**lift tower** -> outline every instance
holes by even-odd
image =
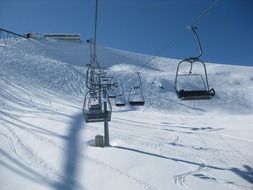
[[[96,44],[97,26],[98,4],[98,0],[96,0],[95,19],[94,38],[90,40],[90,63],[87,65],[88,67],[86,75],[86,86],[88,90],[84,98],[83,111],[84,118],[86,122],[104,122],[104,146],[109,146],[109,130],[108,123],[111,119],[111,115],[112,109],[111,105],[110,100],[107,94],[107,88],[111,85],[108,81],[104,70],[99,64],[97,59]]]

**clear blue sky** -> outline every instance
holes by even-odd
[[[99,11],[97,41],[100,45],[131,51],[154,55],[165,45],[170,41],[173,36],[184,29],[186,25],[201,13],[214,0],[99,0]],[[204,50],[203,59],[210,62],[246,65],[253,65],[253,0],[220,0],[218,4],[205,16],[197,23],[202,44]],[[95,0],[0,0],[0,27],[21,33],[28,32],[37,32],[41,33],[54,32],[70,32],[81,33],[83,41],[93,36],[94,20]],[[184,58],[196,54],[196,46],[192,33],[186,33],[171,46],[164,51],[160,56],[175,58]]]

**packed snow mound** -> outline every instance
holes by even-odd
[[[124,86],[127,98],[130,87],[137,81],[136,71],[140,71],[141,75],[146,103],[144,107],[139,109],[161,111],[167,113],[202,114],[216,112],[224,113],[245,114],[253,113],[253,80],[252,75],[253,71],[252,67],[215,64],[207,64],[207,69],[210,88],[214,88],[216,92],[216,96],[211,100],[191,101],[179,101],[174,90],[174,81],[178,60],[175,60],[167,58],[155,57],[149,62],[152,56],[135,53],[109,48],[98,46],[97,51],[98,60],[100,65],[106,68],[108,73],[116,78]],[[42,90],[60,94],[64,97],[74,97],[81,102],[86,90],[85,83],[86,70],[90,60],[90,44],[83,42],[70,42],[41,39],[39,40],[19,40],[8,45],[0,45],[1,69],[0,74],[5,80],[17,82],[21,87],[37,88]],[[182,82],[188,85],[189,81],[182,78]],[[200,67],[199,70],[204,69]]]

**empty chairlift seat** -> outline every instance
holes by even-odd
[[[179,62],[177,68],[174,87],[176,92],[179,99],[184,100],[194,100],[209,99],[213,98],[214,95],[215,97],[215,91],[212,87],[210,90],[208,80],[206,66],[205,64],[200,58],[202,54],[202,50],[200,42],[198,35],[196,31],[197,27],[189,27],[189,28],[194,34],[196,38],[197,43],[199,50],[199,56],[187,58]],[[182,84],[185,83],[186,85]]]
[[[121,106],[125,106],[126,105],[125,100],[125,99],[124,95],[120,94],[122,95],[116,95],[115,101],[115,105],[119,107]]]
[[[204,62],[198,59],[198,65],[198,66],[202,65],[202,72],[200,72],[200,67],[198,67],[198,73],[194,72],[193,65],[190,65],[191,69],[189,73],[185,74],[180,73],[180,68],[181,64],[196,64],[197,62],[193,62],[193,63],[187,59],[185,59],[179,63],[177,70],[175,82],[175,90],[179,99],[184,100],[193,100],[210,99],[215,95],[215,91],[212,87],[210,90],[209,86],[206,69]],[[182,83],[186,83],[186,85],[182,85]]]
[[[130,105],[135,106],[143,106],[145,103],[145,101],[142,88],[142,83],[141,79],[140,74],[139,72],[135,73],[137,74],[139,81],[138,79],[138,84],[136,84],[132,87],[131,88],[129,92],[128,101]]]
[[[95,93],[96,95],[95,94],[94,96],[94,92],[87,92],[85,96],[83,107],[83,112],[84,118],[86,122],[104,122],[105,120],[110,121],[111,119],[111,106],[109,98],[107,96],[107,103],[106,101],[107,106],[107,110],[105,110],[104,102],[100,102],[102,101],[99,99],[98,93]]]
[[[209,90],[186,90],[182,89],[177,92],[179,98],[183,100],[196,100],[207,99],[211,99],[215,94],[215,92],[213,88]]]
[[[135,106],[143,106],[145,103],[143,92],[141,87],[137,86],[133,87],[132,87],[129,93],[128,101],[130,105]]]
[[[110,86],[109,88],[108,86],[107,93],[110,99],[111,98],[116,98],[116,87],[112,86]]]
[[[116,90],[115,104],[117,107],[124,106],[126,105],[125,96],[123,85],[118,85],[118,86]]]

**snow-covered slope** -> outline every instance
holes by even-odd
[[[144,107],[139,108],[128,106],[121,108],[113,107],[113,114],[110,128],[111,148],[94,148],[94,138],[96,134],[103,134],[103,123],[85,124],[82,117],[82,103],[84,94],[86,90],[85,83],[86,65],[89,61],[89,44],[57,41],[42,40],[21,40],[5,45],[0,42],[0,106],[0,189],[93,189],[213,189],[253,189],[252,165],[253,155],[251,149],[253,142],[252,134],[253,122],[253,68],[249,67],[214,64],[207,64],[207,68],[210,86],[216,89],[216,95],[212,100],[200,101],[179,101],[174,91],[174,80],[178,60],[156,57],[149,63],[144,65],[152,56],[134,53],[108,48],[98,47],[98,59],[101,65],[107,67],[108,72],[114,75],[124,86],[127,93],[132,84],[136,82],[137,78],[134,74],[142,64],[141,74],[146,102]]]

